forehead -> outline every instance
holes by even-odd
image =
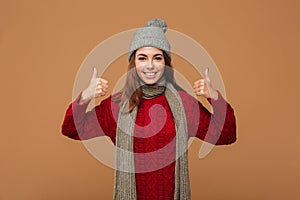
[[[142,47],[140,48],[136,51],[137,56],[138,55],[141,54],[150,55],[159,54],[163,54],[162,50],[159,49],[154,47]]]

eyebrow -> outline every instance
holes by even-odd
[[[153,57],[159,56],[163,56],[163,54],[159,53],[157,55],[156,53]],[[143,53],[136,55],[138,56],[142,56],[147,57],[147,55],[145,54],[141,54]]]

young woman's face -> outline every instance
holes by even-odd
[[[164,72],[165,64],[165,62],[162,50],[158,49],[154,47],[142,47],[136,51],[135,58],[135,62],[136,70],[138,75],[145,83],[146,84],[155,84],[162,76]]]

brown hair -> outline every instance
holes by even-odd
[[[131,112],[137,105],[138,107],[143,97],[141,86],[139,82],[139,78],[136,72],[135,67],[135,55],[135,51],[130,58],[129,61],[128,67],[128,71],[126,77],[126,81],[124,86],[119,94],[122,94],[117,96],[118,101],[122,104],[128,99],[129,99],[129,106],[127,112]],[[165,62],[165,68],[163,77],[164,75],[165,77],[167,82],[171,83],[177,90],[184,90],[176,84],[174,77],[174,72],[170,57],[163,51],[163,54]]]

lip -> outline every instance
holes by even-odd
[[[149,79],[154,78],[155,78],[157,73],[158,72],[143,72],[143,74],[144,74],[146,78],[151,78]]]

